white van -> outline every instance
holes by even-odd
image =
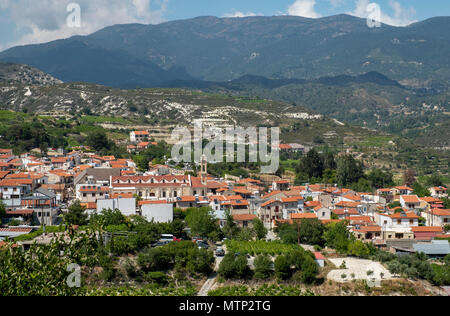
[[[162,234],[160,240],[161,241],[172,241],[174,240],[174,236],[171,234]]]

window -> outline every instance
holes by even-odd
[[[399,225],[401,225],[401,220],[399,218],[397,221],[398,226]]]
[[[414,220],[411,219],[410,222],[411,226],[414,222]]]
[[[325,212],[322,212],[322,217],[325,217]]]

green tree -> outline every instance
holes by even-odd
[[[253,229],[247,227],[242,229],[241,229],[238,234],[236,239],[240,241],[250,241],[254,239],[255,233]]]
[[[351,155],[347,155],[338,159],[337,166],[337,174],[336,176],[338,184],[342,187],[349,185],[353,183],[357,183],[360,179],[364,177],[363,167],[362,163],[356,161]]]
[[[381,169],[375,169],[370,172],[368,176],[368,180],[371,182],[372,186],[378,189],[380,188],[384,188],[389,187],[394,185],[392,172],[388,171],[384,171]]]
[[[255,258],[254,263],[255,275],[254,273],[255,278],[260,279],[265,279],[269,278],[272,273],[272,265],[273,265],[272,261],[268,255],[267,255],[261,254],[263,255],[259,255]]]
[[[275,273],[278,278],[282,280],[286,280],[290,277],[292,272],[290,267],[291,263],[289,259],[286,255],[280,255],[276,257],[274,264]]]
[[[302,158],[298,167],[297,170],[298,173],[302,173],[302,172],[306,174],[311,178],[313,177],[317,178],[321,178],[323,173],[324,167],[324,163],[323,158],[314,148],[307,153],[307,155]]]
[[[426,179],[426,183],[429,187],[436,186],[444,186],[444,182],[442,177],[437,173],[433,173],[430,177]]]
[[[220,230],[216,219],[213,210],[209,207],[204,207],[200,208],[189,208],[185,219],[188,226],[191,230],[192,234],[204,238],[215,236]]]
[[[255,218],[253,221],[253,228],[255,232],[256,236],[258,240],[265,239],[267,235],[268,231],[265,227],[263,222],[258,218]]]
[[[246,255],[242,254],[237,255],[232,253],[225,254],[225,256],[221,263],[220,262],[218,273],[222,276],[229,279],[240,279],[247,278],[251,273],[250,266],[249,268]]]
[[[87,224],[88,222],[88,214],[84,211],[86,211],[86,207],[82,206],[79,200],[76,200],[70,207],[69,205],[68,212],[65,214],[64,218],[67,224],[70,225],[77,225],[82,226]]]
[[[91,215],[90,219],[90,223],[101,227],[116,226],[122,225],[126,223],[126,217],[117,209],[114,210],[110,209],[103,209],[99,214],[95,213]]]
[[[323,246],[324,242],[323,238],[324,228],[323,224],[317,219],[303,219],[299,224],[298,230],[299,238],[300,243]]]
[[[328,224],[325,231],[324,236],[326,243],[326,245],[337,250],[340,253],[347,253],[349,243],[355,238],[349,231],[347,227],[347,221],[343,221],[341,222]]]
[[[415,182],[412,187],[414,191],[414,195],[415,194],[419,197],[421,197],[430,196],[431,194],[429,190],[419,183],[417,182]]]
[[[99,152],[103,150],[107,150],[111,149],[112,145],[104,131],[97,131],[89,134],[86,140],[86,144],[98,152]]]
[[[4,204],[2,200],[0,200],[0,225],[2,221],[2,218],[3,220],[6,216],[6,209]]]
[[[239,228],[235,222],[232,215],[231,214],[230,210],[226,209],[225,212],[225,224],[222,230],[226,238],[231,239],[235,238],[237,237],[239,232]]]
[[[348,245],[348,253],[356,257],[363,258],[368,258],[370,254],[370,251],[366,245],[366,244],[359,240],[352,242]]]

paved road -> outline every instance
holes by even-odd
[[[220,264],[223,259],[223,257],[215,257],[216,261],[215,262],[215,266],[214,270],[203,285],[197,295],[198,296],[207,296],[209,291],[213,287],[216,282],[217,276],[218,276],[217,272]],[[226,247],[224,245],[222,248],[226,251]]]

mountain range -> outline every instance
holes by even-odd
[[[202,17],[153,25],[132,24],[110,26],[88,36],[77,36],[44,44],[14,47],[0,53],[0,61],[4,61],[30,65],[66,82],[79,81],[102,84],[114,87],[126,88],[162,86],[166,81],[181,80],[225,81],[233,80],[246,75],[261,76],[273,79],[313,79],[346,75],[355,76],[376,71],[406,86],[418,88],[423,87],[445,90],[450,82],[450,17],[436,17],[404,27],[382,26],[378,28],[369,28],[364,19],[346,15],[338,15],[316,19],[288,16],[232,18]]]

